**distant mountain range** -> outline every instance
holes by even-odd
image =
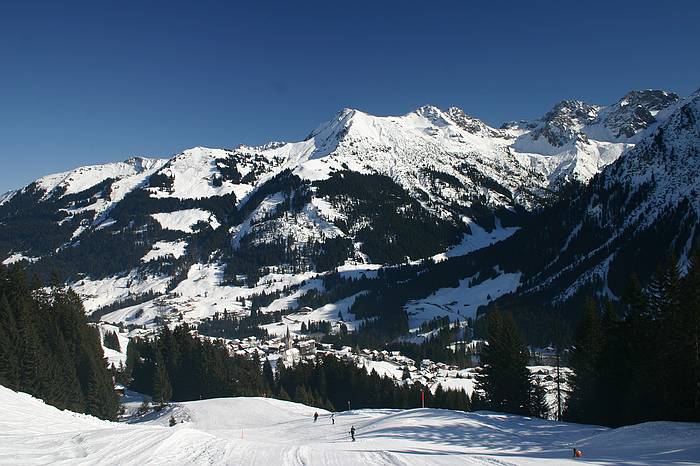
[[[631,270],[645,280],[668,255],[675,255],[682,269],[698,238],[700,117],[698,92],[685,99],[663,90],[632,91],[610,106],[563,100],[538,120],[512,122],[495,129],[455,107],[443,110],[427,105],[405,115],[380,117],[346,108],[311,132],[304,141],[228,149],[192,148],[169,159],[135,158],[42,177],[25,187],[0,197],[0,258],[7,264],[22,263],[44,278],[55,272],[84,297],[89,312],[97,310],[104,320],[150,326],[175,318],[196,322],[224,309],[244,316],[252,311],[294,311],[304,300],[333,308],[332,314],[352,312],[355,301],[391,287],[390,271],[402,271],[400,280],[420,282],[422,274],[439,278],[416,287],[393,305],[409,313],[409,328],[441,314],[457,320],[476,315],[476,308],[499,299],[505,305],[565,305],[585,293],[616,300]],[[337,271],[340,279],[364,277],[369,286],[354,285],[342,294],[327,281]]]

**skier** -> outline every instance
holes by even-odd
[[[318,416],[319,416],[317,412],[315,412],[314,415],[314,422],[317,422]]]
[[[334,415],[335,416],[334,412],[331,416],[332,425],[336,424],[335,423]]]
[[[356,429],[355,429],[354,425],[352,425],[350,431],[351,436],[353,443],[355,440],[355,433]]]

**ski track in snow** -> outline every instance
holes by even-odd
[[[330,412],[294,403],[264,398],[232,398],[176,403],[161,412],[123,423],[112,423],[54,408],[30,396],[0,387],[0,464],[156,464],[319,465],[529,465],[538,464],[567,466],[582,463],[569,457],[572,445],[584,450],[586,465],[669,465],[696,464],[700,459],[700,424],[657,422],[615,429],[538,420],[517,416],[484,412],[468,413],[436,409],[364,409],[337,413],[335,426],[330,424]],[[351,442],[348,431],[353,424],[357,429],[357,442]],[[182,422],[171,428],[166,426],[171,415]],[[313,412],[320,413],[318,422],[313,422]]]

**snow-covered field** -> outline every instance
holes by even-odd
[[[192,233],[192,227],[200,222],[204,222],[210,225],[213,229],[217,229],[220,225],[214,215],[201,209],[188,209],[180,211],[151,214],[151,216],[158,221],[163,229],[179,231],[187,233]]]
[[[455,288],[440,288],[428,297],[422,299],[409,301],[405,307],[409,317],[409,327],[416,330],[422,323],[437,317],[449,316],[452,321],[459,321],[471,317],[476,317],[476,311],[480,306],[488,304],[491,300],[516,290],[520,283],[521,273],[500,273],[495,277],[473,284],[477,277],[468,277],[459,281],[459,286]]]
[[[583,463],[597,465],[684,465],[700,463],[700,424],[662,422],[642,424],[613,430],[599,427],[561,423],[484,412],[468,413],[434,409],[395,410],[387,409],[357,410],[338,414],[332,426],[329,412],[293,403],[263,398],[231,398],[178,403],[156,415],[151,414],[127,423],[112,423],[50,407],[27,395],[0,387],[0,464],[144,464],[327,465],[390,464],[451,465],[563,465]],[[571,445],[584,450],[585,458],[577,460],[571,458]],[[353,424],[357,430],[357,442],[351,442],[348,431]],[[166,427],[171,413],[179,423],[174,427]],[[319,422],[313,423],[312,416],[318,410]]]

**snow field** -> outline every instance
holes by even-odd
[[[648,423],[616,429],[554,422],[487,412],[468,413],[426,408],[409,410],[365,409],[337,413],[334,426],[327,411],[294,403],[264,398],[235,398],[176,403],[161,412],[125,423],[113,423],[53,408],[30,396],[0,387],[0,464],[164,464],[317,465],[411,465],[574,465],[582,462],[571,458],[571,447],[583,449],[585,464],[596,465],[681,466],[700,462],[700,425],[668,422]],[[357,441],[351,443],[348,432],[355,425]],[[171,414],[179,423],[174,427],[166,427]],[[313,412],[319,412],[319,422],[313,423]]]
[[[214,215],[207,211],[194,208],[196,209],[188,209],[172,212],[157,213],[151,215],[160,225],[163,229],[179,231],[189,233],[193,232],[193,226],[200,222],[204,222],[210,225],[212,229],[216,230],[221,225]]]
[[[470,317],[475,318],[478,307],[485,304],[498,297],[516,290],[520,283],[521,273],[501,273],[494,278],[488,279],[472,286],[469,285],[476,277],[468,277],[459,281],[459,286],[455,288],[440,288],[428,297],[422,299],[409,301],[405,307],[409,317],[409,329],[417,329],[422,323],[437,317],[448,315],[452,321],[459,321]]]

